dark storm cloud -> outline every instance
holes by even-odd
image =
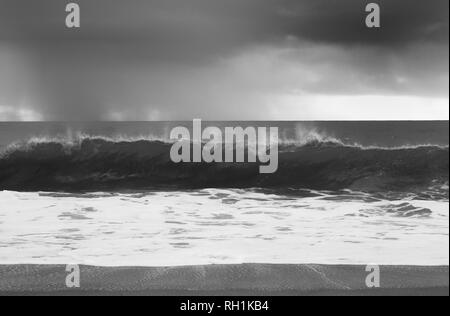
[[[445,0],[433,0],[429,1],[415,0],[379,0],[375,1],[361,0],[317,0],[313,1],[284,1],[280,12],[286,19],[279,20],[280,29],[298,37],[315,41],[348,44],[365,44],[397,46],[419,41],[429,41],[448,42],[449,28],[449,2]],[[364,26],[365,15],[361,14],[367,4],[373,2],[379,4],[381,8],[382,28],[374,32]]]
[[[72,1],[52,0],[0,0],[0,117],[32,116],[34,111],[44,119],[57,120],[75,119],[92,120],[108,118],[127,119],[212,117],[217,119],[235,117],[232,113],[239,113],[244,117],[250,117],[263,106],[265,96],[297,92],[301,94],[332,95],[396,95],[448,97],[448,56],[449,0],[378,0],[382,9],[382,29],[369,31],[364,23],[367,0],[77,0],[81,8],[81,29],[70,30],[65,27],[65,5]]]
[[[76,39],[117,40],[148,40],[155,50],[164,50],[171,51],[179,46],[189,49],[186,44],[208,51],[208,46],[220,49],[257,41],[270,41],[289,35],[313,41],[340,43],[402,44],[407,42],[423,40],[448,42],[449,1],[445,0],[377,0],[382,9],[382,20],[383,28],[377,32],[372,32],[366,28],[363,22],[365,18],[364,7],[371,1],[365,0],[162,0],[77,0],[82,9],[82,28],[75,33],[64,28],[64,7],[70,1],[50,0],[31,1],[27,0],[0,0],[0,38],[18,39],[22,38]]]

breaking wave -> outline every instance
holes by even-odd
[[[303,188],[323,190],[355,189],[360,191],[377,192],[397,191],[412,192],[424,192],[432,187],[448,196],[449,152],[448,147],[430,145],[408,146],[394,148],[364,147],[357,144],[348,144],[338,139],[312,131],[299,131],[297,139],[280,138],[279,170],[274,174],[259,174],[259,164],[237,163],[187,163],[175,164],[170,159],[171,142],[167,139],[150,136],[130,138],[126,137],[117,137],[113,138],[84,135],[68,138],[34,138],[24,142],[11,144],[0,153],[0,190],[31,191],[83,191],[160,189],[175,188],[283,188]]]

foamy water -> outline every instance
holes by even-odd
[[[213,189],[188,192],[162,192],[131,194],[92,194],[78,195],[39,193],[0,192],[0,264],[61,264],[74,263],[107,266],[169,266],[207,264],[250,263],[264,263],[379,264],[414,265],[449,265],[449,201],[421,201],[410,198],[390,201],[371,197],[361,193],[336,194],[311,192],[311,197],[293,197],[246,190],[221,190]]]

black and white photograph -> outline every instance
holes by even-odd
[[[165,297],[166,311],[211,314],[242,312],[280,312],[276,297],[323,296],[449,296],[449,0],[0,0],[0,296],[142,296]]]

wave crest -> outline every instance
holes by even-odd
[[[346,144],[338,139],[314,132],[302,132],[294,142],[281,142],[278,173],[270,175],[261,175],[257,164],[223,163],[212,164],[200,163],[176,164],[170,161],[170,153],[171,143],[164,139],[152,136],[135,138],[122,137],[112,138],[82,134],[67,138],[33,138],[26,142],[10,145],[0,157],[0,190],[14,190],[18,191],[37,190],[63,190],[67,191],[80,190],[124,190],[158,188],[209,188],[213,187],[242,188],[250,187],[273,188],[288,187],[327,190],[353,189],[367,191],[425,191],[431,186],[438,187],[448,196],[449,153],[448,148],[429,145],[400,148],[371,148]]]

